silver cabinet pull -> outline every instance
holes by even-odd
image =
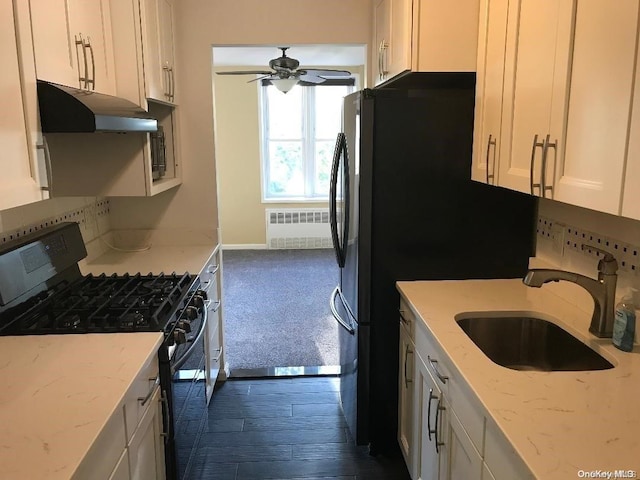
[[[85,43],[81,33],[77,36],[74,35],[78,68],[79,89],[88,89],[88,65],[85,48]],[[82,52],[83,61],[84,65],[84,77],[81,72],[80,67],[80,56],[78,50],[78,46]]]
[[[207,268],[206,273],[208,273],[212,275],[215,275],[218,271],[220,267],[219,265],[210,264]]]
[[[164,92],[163,92],[165,96],[168,100],[171,98],[171,79],[170,68],[167,64],[162,67],[163,73],[163,75],[165,79]]]
[[[492,134],[490,134],[488,138],[486,153],[486,184],[495,184],[495,172],[496,154],[496,149],[497,143],[495,139],[492,139]],[[492,171],[491,175],[489,169],[489,164],[490,152],[492,145],[493,147]],[[494,181],[490,183],[490,179]]]
[[[414,353],[410,350],[410,346],[407,344],[405,347],[404,369],[404,377],[405,389],[408,389],[409,385],[409,383],[412,383],[412,379],[408,379],[407,369],[408,359],[408,355]]]
[[[547,184],[547,166],[548,152],[549,148],[553,148],[554,152],[554,171],[557,160],[557,147],[558,143],[557,138],[554,142],[550,142],[550,134],[547,134],[544,143],[542,159],[541,172],[541,190],[543,198],[547,198],[546,192],[548,191],[550,194],[549,198],[553,198],[553,184]],[[553,180],[553,172],[552,173],[552,182]]]
[[[163,426],[164,431],[159,435],[164,438],[164,442],[167,443],[169,442],[171,434],[171,427],[172,419],[170,415],[170,412],[168,398],[166,390],[163,389],[161,392],[161,399],[160,399],[162,407],[164,420]],[[166,424],[166,430],[164,428]]]
[[[42,135],[42,144],[36,144],[36,149],[43,150],[45,159],[45,163],[46,185],[40,185],[41,191],[51,191],[52,185],[52,173],[51,158],[48,143],[45,135]]]
[[[535,166],[534,168],[535,160],[535,154],[536,148],[540,147],[544,149],[545,142],[538,142],[538,134],[535,134],[533,141],[531,153],[530,168],[530,194],[534,195],[534,188],[538,188],[540,192],[539,196],[542,195],[541,183],[534,183],[534,176]]]
[[[150,400],[153,395],[155,391],[157,386],[159,386],[160,382],[160,380],[159,376],[154,378],[150,378],[149,381],[153,381],[153,384],[145,397],[138,397],[138,401],[140,402],[141,406],[145,406],[148,401]]]
[[[432,359],[428,354],[427,358],[429,363],[437,377],[443,384],[447,384],[446,383],[449,378],[448,376],[445,376],[441,374],[438,370],[437,365],[438,361],[434,359]]]
[[[439,416],[441,411],[446,410],[446,408],[441,403],[443,399],[439,398],[436,411],[435,424],[434,434],[435,444],[436,453],[439,453],[439,447],[443,446],[446,444],[438,440]]]
[[[386,78],[389,72],[385,69],[386,67],[385,63],[386,57],[386,53],[389,46],[389,45],[384,39],[381,44],[382,52],[382,59],[381,63],[382,67],[381,73],[382,75],[382,79]]]
[[[431,429],[430,423],[431,413],[431,401],[434,400],[438,400],[439,403],[439,397],[433,395],[433,389],[429,388],[429,394],[427,410],[427,426],[428,438],[430,442],[432,439],[431,435],[432,433],[436,433],[436,429]]]
[[[173,67],[170,67],[169,71],[170,75],[170,97],[171,101],[173,101],[175,97],[175,77]]]
[[[381,41],[378,51],[378,76],[379,80],[383,80],[383,68],[382,59],[383,45],[384,41]]]
[[[96,78],[95,74],[96,70],[94,50],[89,36],[88,35],[87,40],[84,44],[84,49],[88,49],[91,57],[91,78],[86,79],[86,88],[89,89],[89,83],[91,86],[90,90],[95,90],[96,84],[95,78]],[[86,52],[85,55],[85,64],[87,63],[86,58]],[[87,76],[88,78],[88,68],[87,70]]]
[[[400,322],[400,323],[404,323],[405,325],[410,326],[411,322],[405,318],[403,310],[399,310]]]
[[[211,309],[212,313],[216,313],[219,309],[221,305],[221,301],[219,300],[218,300],[214,302],[214,307]]]
[[[220,359],[222,355],[223,347],[219,347],[221,348],[217,349],[218,353],[218,354],[214,359],[213,357],[212,362],[218,362]]]

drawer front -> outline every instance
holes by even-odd
[[[450,362],[425,325],[418,323],[416,330],[416,351],[438,384],[439,388],[446,394],[452,407],[465,429],[475,448],[482,454],[484,446],[484,430],[485,418],[476,398],[459,374],[453,367]]]
[[[534,477],[530,472],[520,457],[515,451],[512,446],[498,429],[492,422],[487,422],[485,437],[485,448],[484,461],[487,467],[496,479],[525,480],[534,479]]]
[[[139,373],[125,396],[124,406],[127,444],[130,441],[142,417],[148,408],[150,403],[150,398],[159,380],[159,370],[157,354],[153,354],[147,361]]]
[[[208,298],[216,300],[218,299],[219,278],[221,271],[221,266],[220,249],[216,248],[205,264],[199,275],[201,282],[201,288],[207,292]]]
[[[404,298],[400,298],[399,315],[399,320],[401,325],[406,329],[408,333],[410,338],[415,341],[415,333],[416,317],[413,312]]]
[[[90,480],[102,478],[109,478],[116,467],[126,448],[126,441],[124,415],[124,409],[120,408],[115,411],[91,446],[78,468],[71,478],[74,480]]]

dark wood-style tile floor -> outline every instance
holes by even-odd
[[[307,480],[409,480],[402,458],[371,457],[366,447],[357,447],[352,440],[340,408],[337,379],[329,377],[314,378],[230,380],[217,386],[205,418],[197,428],[199,437],[195,453],[188,469],[188,480],[246,480],[250,479]]]

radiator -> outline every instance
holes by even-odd
[[[268,249],[294,249],[327,248],[332,247],[328,208],[283,208],[279,209],[266,209],[266,236]]]

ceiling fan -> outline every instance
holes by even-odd
[[[286,55],[286,51],[290,47],[278,47],[282,52],[282,56],[269,60],[269,66],[272,71],[262,70],[232,71],[220,72],[215,72],[220,75],[263,75],[249,81],[268,80],[279,90],[286,93],[300,81],[315,84],[320,84],[326,81],[328,77],[347,77],[351,75],[351,72],[344,70],[305,68],[299,69],[299,61]]]

